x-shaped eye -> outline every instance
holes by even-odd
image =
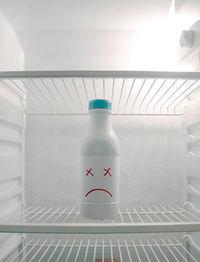
[[[106,171],[104,175],[105,177],[108,173],[111,177],[111,173],[109,172],[111,168],[107,168],[109,169],[104,169],[104,171]]]
[[[89,170],[86,170],[86,176],[90,175],[89,174],[93,176],[94,176],[92,172],[91,173],[92,169],[91,167]]]

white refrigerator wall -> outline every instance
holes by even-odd
[[[143,1],[96,1],[92,2],[88,0],[84,1],[79,0],[75,1],[70,0],[48,1],[46,0],[42,1],[23,0],[19,2],[14,2],[10,0],[0,0],[0,7],[2,12],[9,22],[16,34],[24,53],[24,66],[26,70],[98,70],[170,70],[193,70],[192,65],[186,61],[180,59],[178,52],[180,48],[179,41],[181,31],[191,25],[194,19],[197,19],[199,1],[182,0],[174,1],[170,0],[162,1],[155,0]],[[192,10],[190,6],[198,6]]]
[[[24,63],[23,54],[23,50],[21,46],[15,30],[10,23],[8,19],[0,9],[0,32],[1,36],[0,47],[0,55],[1,59],[0,64],[0,71],[13,70],[23,70],[23,61]]]

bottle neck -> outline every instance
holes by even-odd
[[[102,109],[92,109],[94,110],[90,110],[89,114],[90,118],[89,123],[89,129],[90,131],[101,132],[107,132],[111,130],[112,130],[112,125],[110,117],[111,113],[110,110]]]

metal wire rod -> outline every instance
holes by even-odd
[[[9,262],[12,262],[19,258],[20,255],[26,250],[26,246],[22,246],[24,247],[17,253],[17,256],[16,254],[14,258],[11,258],[11,261],[9,258]],[[33,241],[33,239],[32,239],[27,243],[31,244]],[[7,258],[11,255],[9,254],[6,259],[3,260],[6,261],[7,261]]]
[[[195,84],[196,84],[198,80],[194,81],[193,82],[190,86],[189,84],[189,88],[188,86],[187,89],[182,91],[178,96],[177,98],[176,96],[176,98],[171,101],[173,102],[169,102],[171,103],[167,106],[167,112],[169,112],[169,107],[176,101],[186,92]]]
[[[164,210],[167,210],[169,214],[170,214],[174,217],[180,222],[183,222],[178,216],[171,212],[170,212],[169,208],[168,211],[165,207],[161,206]],[[172,222],[173,222],[173,221],[172,220]]]
[[[67,240],[63,246],[63,247],[57,258],[58,259],[54,262],[59,262],[60,259],[64,251],[67,246],[67,244],[69,240]]]
[[[72,77],[72,82],[75,89],[76,93],[81,105],[81,106],[83,110],[83,104],[80,97],[79,93],[77,89],[76,84],[73,78]]]
[[[121,90],[119,98],[118,107],[117,106],[118,110],[118,114],[119,113],[119,109],[122,95],[125,83],[126,79],[124,77],[122,84]]]
[[[151,213],[152,211],[152,215],[153,213],[155,217],[161,222],[163,222],[163,220],[159,217],[157,213],[153,212],[153,210],[149,207],[148,206],[148,211],[149,209]],[[157,211],[160,215],[161,212],[157,207],[153,207],[157,209],[155,210],[159,210]]]
[[[54,210],[54,207],[51,207],[51,208],[44,212],[42,215],[32,222],[32,223],[36,223],[38,221],[43,217],[49,213],[53,208]]]
[[[135,79],[133,79],[129,92],[125,103],[125,106],[124,109],[125,107],[124,114],[126,113],[127,106],[130,96],[131,93],[134,87],[135,81]]]
[[[198,89],[199,89],[200,86],[197,86],[195,89],[190,92],[188,93],[190,94],[188,94],[184,97],[175,105],[174,109],[174,113],[176,113],[176,109],[178,105],[181,105],[179,104],[183,101],[190,95]]]
[[[178,206],[175,207],[180,210],[181,210],[181,211],[186,213],[194,218],[198,220],[200,220],[200,217],[197,216],[190,212],[185,209],[182,208]]]
[[[30,80],[35,88],[39,93],[40,95],[37,96],[39,97],[41,101],[43,101],[44,104],[45,102],[48,106],[50,104],[52,106],[51,102],[50,102],[46,96],[46,95],[43,94],[43,93],[38,87],[32,79],[30,79]],[[42,100],[41,98],[42,96]],[[24,84],[24,81],[23,82]]]
[[[37,210],[41,208],[40,206],[35,206],[37,207],[31,206],[33,207],[27,208],[24,210],[24,216],[27,216],[33,213]],[[29,210],[30,209],[32,210]],[[41,210],[40,209],[40,211],[41,211]],[[27,211],[28,211],[28,212],[27,213]]]
[[[65,261],[67,262],[68,261],[71,254],[73,247],[74,249],[75,241],[77,240],[74,240],[71,246]]]
[[[167,79],[165,79],[162,83],[161,85],[155,93],[153,97],[152,95],[152,97],[148,103],[146,107],[146,114],[147,114],[149,106],[156,97],[157,95],[164,85],[166,83]]]
[[[78,258],[82,244],[83,240],[81,240],[79,245],[78,248],[74,262],[76,262]]]
[[[70,96],[70,94],[67,86],[65,81],[64,80],[63,78],[62,81],[62,82],[68,95],[68,96],[70,99],[73,105],[75,105],[74,99],[73,101],[71,94]]]
[[[174,81],[166,90],[161,96],[160,98],[159,96],[159,98],[155,104],[154,104],[153,108],[153,112],[155,112],[155,108],[157,105],[168,92],[174,85],[177,81],[179,79],[175,79]]]
[[[149,93],[157,80],[158,79],[154,79],[153,83],[150,85],[150,87],[145,95],[140,103],[139,108],[139,114],[140,112],[141,107],[145,100],[147,98]]]
[[[193,220],[189,218],[181,212],[178,211],[173,208],[172,206],[168,205],[168,206],[171,210],[176,212],[177,213],[181,216],[185,218],[187,220],[191,222],[193,222]]]
[[[124,223],[124,220],[122,215],[121,212],[120,207],[119,210],[119,215],[121,219],[122,223]]]
[[[54,239],[50,242],[51,243],[47,245],[45,251],[42,253],[40,258],[38,258],[40,259],[36,261],[38,262],[42,261],[42,260],[45,256],[48,251],[52,245],[54,241]],[[43,244],[41,247],[44,246]]]
[[[92,70],[94,71],[84,70],[86,71],[77,70],[71,71],[73,70],[66,70],[64,71],[8,71],[4,71],[0,72],[0,78],[6,78],[4,79],[13,78],[17,79],[20,78],[39,78],[37,77],[44,78],[51,78],[49,77],[58,78],[73,78],[77,77],[92,78],[92,77],[97,78],[143,78],[145,77],[150,78],[165,78],[172,79],[170,78],[191,79],[199,79],[200,77],[200,73],[198,72],[174,72],[164,71],[166,72],[160,71],[124,71],[114,70],[106,71],[102,71]]]
[[[113,257],[113,251],[112,240],[110,238],[110,250],[111,258],[111,262],[114,262]]]
[[[21,258],[20,262],[24,260],[32,251],[37,245],[40,241],[40,238],[32,247],[28,252],[26,252],[22,259]],[[10,261],[8,262],[13,262],[14,261],[19,257],[20,253],[18,253],[18,255],[14,258],[16,259]],[[23,252],[25,251],[24,249]]]
[[[11,82],[17,89],[18,90],[22,93],[26,95],[26,96],[29,95],[25,89],[21,87],[12,79],[8,81]],[[37,104],[37,100],[36,103],[33,99],[33,101]],[[4,83],[6,82],[1,81]],[[30,98],[32,99],[31,95]],[[8,87],[8,84],[7,85]]]
[[[66,104],[66,102],[61,92],[60,91],[60,90],[55,83],[53,79],[51,79],[51,83],[52,82],[54,87],[57,91],[57,92],[60,96],[64,104]]]
[[[32,79],[32,82],[37,89],[40,93],[42,96],[43,97],[45,97],[48,102],[53,108],[55,110],[56,109],[54,104],[53,104],[49,98],[45,93],[46,92],[43,93],[40,88],[36,85],[34,81]],[[40,80],[42,83],[44,85],[41,79]]]
[[[40,99],[39,100],[41,103],[40,102],[41,106],[44,102],[45,101],[41,99],[40,96],[35,94],[32,89],[29,89],[28,85],[22,80],[24,79],[19,80],[21,81],[24,86],[25,86],[27,90],[30,90],[28,91],[32,93],[31,94],[34,96],[32,97],[36,96],[38,98],[36,99]]]
[[[56,102],[58,107],[60,107],[60,104],[57,98],[51,91],[48,86],[44,81],[45,80],[41,79],[39,80],[41,81],[43,85],[46,89],[53,99],[53,101],[55,101]]]
[[[62,223],[65,223],[72,213],[76,207],[73,207],[69,212],[68,214],[64,219]]]
[[[102,262],[104,262],[104,240],[103,238],[102,247]]]
[[[26,220],[27,223],[29,221],[42,212],[46,209],[48,208],[46,207],[43,208],[37,213],[33,215],[27,219]]]
[[[133,104],[131,112],[133,113],[133,111],[135,104],[136,103],[139,96],[145,84],[147,79],[145,78],[143,81],[143,82],[135,98],[133,102]]]
[[[123,262],[122,254],[119,242],[119,239],[117,239],[117,244],[120,258],[120,262]]]
[[[84,262],[86,262],[89,248],[90,244],[90,238],[87,243],[85,254],[84,258]]]
[[[184,245],[179,243],[177,239],[175,237],[175,241],[181,245],[180,246],[184,251],[185,252],[186,252],[189,257],[193,259],[192,260],[195,262],[198,262],[194,257],[184,246]]]
[[[145,247],[142,243],[140,239],[139,242],[141,245],[145,255],[146,256],[148,261],[151,262],[150,258],[149,257]]]
[[[132,207],[140,221],[143,223],[146,223],[144,221],[138,212],[133,205]]]
[[[60,244],[62,240],[58,241],[58,242],[55,247],[53,251],[47,261],[48,262],[50,262],[51,259],[55,253]]]
[[[15,221],[17,217],[22,216],[22,212],[24,211],[20,210],[20,212],[19,212],[15,215],[13,215],[15,216],[10,219],[3,220],[4,223],[10,223]],[[32,206],[30,207],[28,208],[31,209],[34,207]]]
[[[126,239],[124,239],[125,245],[127,251],[128,257],[130,262],[132,262],[132,258],[131,257],[130,252]]]
[[[88,94],[86,87],[85,80],[83,77],[82,80],[85,92],[86,94],[88,104],[89,103],[89,99]]]
[[[156,262],[160,262],[160,261],[156,253],[153,248],[153,244],[152,246],[147,238],[146,240],[148,245],[151,250],[151,251],[156,259],[158,261]]]
[[[2,256],[2,253],[1,255],[2,259],[1,257],[1,262],[9,261],[9,258],[13,256],[12,255],[17,251],[19,252],[19,247],[22,246],[23,246],[23,244],[22,240],[20,240],[18,241],[12,245],[11,249]],[[20,250],[22,250],[21,248]]]
[[[115,85],[115,77],[113,80],[112,90],[111,101],[113,104],[113,98]]]
[[[186,80],[182,82],[180,86],[176,89],[175,90],[165,101],[160,107],[160,112],[162,112],[162,109],[165,104],[180,90],[186,83],[188,80]],[[170,88],[171,90],[171,87]]]
[[[95,100],[96,98],[96,90],[94,78],[92,78],[92,80],[94,92]]]
[[[38,103],[39,102],[35,101],[35,99],[34,99],[24,90],[15,83],[14,80],[10,80],[15,86],[18,90],[19,90],[25,95],[31,99],[34,104],[38,105]]]
[[[52,102],[50,98],[49,98],[47,94],[46,96],[45,92],[43,93],[40,89],[38,86],[38,91],[39,89],[42,94],[44,98],[45,97],[47,99],[54,109],[55,111],[56,107]],[[51,93],[46,85],[42,79],[40,79],[40,83],[41,81],[43,85],[47,90],[49,94],[50,93],[53,98],[54,98],[53,94]],[[58,103],[57,100],[56,102]]]
[[[162,214],[168,221],[173,223],[173,221],[170,217],[166,215],[166,213],[169,214],[169,212],[163,212],[162,213]],[[166,209],[164,210],[166,211]],[[162,206],[161,205],[161,207],[162,207]]]
[[[174,258],[177,262],[181,262],[177,259],[177,256],[175,256],[174,252],[173,252],[167,243],[163,240],[161,240],[163,244],[164,242],[164,245],[168,250],[170,253]]]
[[[68,208],[67,206],[66,208],[64,208],[62,212],[51,222],[54,223],[59,219],[57,218],[59,218],[63,215]]]
[[[145,208],[141,207],[140,208],[145,214],[148,218],[150,222],[154,223],[154,222],[150,216],[144,209]]]
[[[9,89],[12,93],[13,94],[19,98],[19,99],[23,99],[23,97],[24,93],[22,96],[20,92],[20,94],[18,93],[19,91],[18,92],[13,88],[15,87],[12,87],[6,83],[2,80],[0,78],[0,82],[4,85],[0,87],[6,88],[10,88]]]
[[[137,211],[142,215],[145,215],[146,213],[151,214],[161,214],[162,212],[164,213],[168,213],[167,211],[163,211],[161,212],[158,208],[157,210],[159,211],[155,211],[150,208],[151,207],[145,206],[144,206],[147,210],[144,212],[140,210]],[[122,215],[128,215],[128,212],[122,211]],[[138,213],[131,211],[130,212],[131,215],[135,215]],[[171,211],[172,213],[175,211]],[[178,212],[182,212],[184,211],[180,211]]]
[[[72,221],[73,224],[78,217],[80,213],[80,211],[78,211],[75,215],[75,216]]]
[[[172,242],[169,238],[168,241],[168,242],[172,244],[173,247],[177,252],[184,260],[185,261],[187,262],[187,259],[185,257],[178,249]]]
[[[133,239],[131,240],[132,242],[132,246],[133,246],[136,253],[137,257],[139,261],[140,262],[142,262],[140,254],[139,254],[137,246],[136,247],[135,243]]]
[[[93,262],[95,262],[96,256],[97,242],[97,238],[95,241],[94,251],[93,258]]]
[[[51,217],[55,215],[58,211],[59,210],[62,208],[60,207],[54,211],[51,215],[44,220],[43,219],[43,223],[46,223]]]
[[[149,247],[149,245],[154,246],[156,245],[152,244],[148,244],[145,242],[141,244],[136,244],[137,247],[145,246]],[[110,244],[105,244],[105,238],[104,241],[104,249],[109,248],[110,248]],[[55,248],[55,246],[56,248],[58,243],[55,243],[51,244],[51,247]],[[97,244],[97,248],[102,248],[103,244],[99,243]],[[78,243],[74,245],[74,248],[79,248],[80,244]],[[86,248],[87,246],[87,244],[82,244],[81,246],[82,248]],[[123,248],[123,247],[125,248],[126,246],[124,244],[120,243],[120,247]],[[173,245],[179,246],[183,244],[179,242]],[[90,248],[94,248],[95,246],[95,244],[92,244],[88,247]],[[116,244],[112,244],[112,247],[114,247],[118,248],[118,245]],[[132,244],[128,244],[127,242],[127,245],[129,248],[132,247]],[[65,245],[63,244],[59,244],[59,247],[63,247]],[[69,244],[65,247],[71,247],[71,244]],[[50,245],[48,244],[44,245],[44,246],[48,247]],[[160,243],[160,244],[158,245],[163,246],[165,245]],[[28,246],[32,246],[31,244]],[[169,246],[172,244],[168,244]],[[27,244],[26,244],[27,246],[29,245]],[[41,245],[36,245],[39,246]]]
[[[103,77],[103,97],[105,100],[105,79]]]
[[[129,211],[127,206],[125,206],[125,208],[127,212],[129,218],[132,223],[134,223],[133,219]]]
[[[156,245],[156,246],[167,262],[171,262],[170,261],[167,257],[162,249],[155,239],[153,239],[153,240]]]
[[[47,238],[41,245],[30,259],[29,262],[30,262],[36,257],[39,252],[44,246],[48,240]],[[23,261],[23,260],[22,259],[22,261]]]
[[[53,211],[50,211],[47,213],[50,217],[52,214],[56,215],[60,215],[61,212],[59,210],[59,213],[57,209]],[[80,212],[78,210],[77,212],[73,212],[72,215],[75,215]],[[39,215],[40,213],[43,214],[43,212],[38,212]],[[63,209],[61,206],[61,208],[63,214]],[[65,214],[68,214],[66,211]],[[33,210],[32,213],[34,213]],[[53,208],[55,208],[54,206]],[[59,207],[58,209],[60,209]]]

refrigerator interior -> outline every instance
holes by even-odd
[[[1,79],[1,218],[2,258],[6,261],[39,261],[53,261],[55,255],[61,261],[80,261],[84,255],[86,261],[101,258],[119,258],[123,261],[144,261],[146,256],[148,260],[169,261],[173,258],[179,261],[198,261],[199,251],[199,208],[199,157],[200,153],[199,142],[199,90],[200,73],[131,71],[45,71],[33,72],[23,71],[21,72],[1,72]],[[79,164],[79,147],[84,131],[87,127],[87,111],[88,101],[97,97],[112,100],[113,108],[112,122],[120,141],[121,150],[120,169],[120,207],[117,217],[112,220],[84,220],[79,214],[79,183],[80,179]]]
[[[200,81],[198,53],[199,49],[198,1],[162,1],[162,4],[154,0],[143,3],[120,2],[98,3],[75,1],[59,1],[59,4],[46,1],[23,1],[11,4],[11,1],[0,1],[0,30],[3,40],[0,44],[0,207],[0,261],[99,261],[115,260],[128,261],[199,261],[200,253],[200,201],[200,180],[199,176],[200,164]],[[112,123],[120,142],[120,206],[118,215],[114,220],[96,221],[82,219],[79,213],[79,154],[80,142],[87,127],[87,113],[88,101],[95,98],[106,98],[112,102]],[[189,49],[187,39],[181,48],[179,42],[182,30],[194,29],[195,36]]]

